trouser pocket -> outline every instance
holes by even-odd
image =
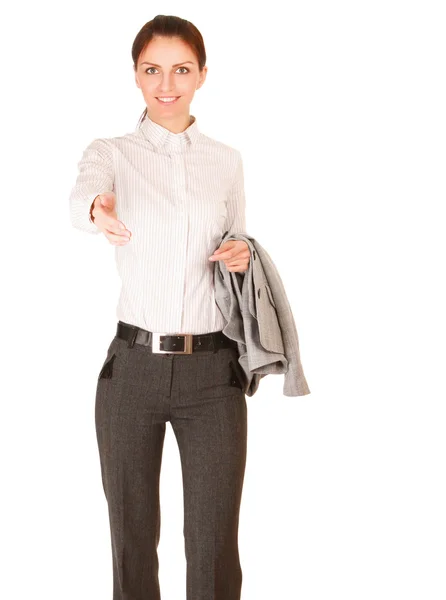
[[[113,374],[113,363],[117,355],[113,353],[110,357],[107,358],[99,373],[98,379],[111,379]]]
[[[243,389],[243,383],[242,378],[239,372],[240,368],[238,364],[237,367],[232,359],[229,364],[231,373],[230,380],[230,385],[234,387],[238,387],[239,389]]]
[[[118,338],[115,336],[109,346],[107,350],[106,356],[99,373],[98,377],[98,381],[102,379],[112,379],[113,375],[114,368],[114,362],[120,352],[120,349],[118,345],[120,343]]]

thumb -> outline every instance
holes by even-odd
[[[115,202],[115,198],[114,193],[104,193],[106,194],[101,194],[100,203],[101,205],[106,207],[111,208],[114,206]]]

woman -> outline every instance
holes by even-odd
[[[142,27],[133,44],[132,55],[136,83],[147,106],[135,131],[119,137],[96,139],[85,149],[70,200],[72,225],[90,233],[103,233],[113,246],[122,286],[117,309],[117,328],[98,377],[95,410],[96,428],[103,484],[109,512],[113,563],[113,600],[160,599],[157,550],[160,534],[159,479],[166,422],[170,422],[179,446],[184,488],[184,531],[187,566],[187,600],[240,600],[242,576],[238,550],[238,522],[246,458],[247,410],[245,394],[240,386],[237,343],[221,333],[225,322],[214,300],[213,260],[224,260],[227,269],[244,274],[248,267],[249,250],[243,241],[229,241],[218,248],[224,232],[245,232],[245,201],[242,164],[240,152],[201,133],[189,109],[195,92],[203,85],[207,73],[205,48],[200,32],[190,22],[176,17],[159,15]]]

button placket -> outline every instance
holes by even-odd
[[[171,161],[173,180],[175,184],[172,201],[175,207],[175,218],[179,220],[180,225],[178,230],[182,240],[178,240],[180,247],[186,248],[189,230],[188,232],[189,227],[187,209],[186,170],[185,166],[184,153],[185,148],[179,140],[169,140],[167,147],[167,151]],[[177,289],[181,289],[181,300],[177,327],[182,330],[183,326],[184,310],[184,293],[187,283],[186,279],[187,273],[187,264],[184,256],[183,259],[183,265],[177,264],[179,274],[182,278],[182,285]]]

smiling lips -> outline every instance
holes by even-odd
[[[165,104],[171,104],[175,103],[178,99],[180,97],[157,97],[157,99],[160,103]]]

